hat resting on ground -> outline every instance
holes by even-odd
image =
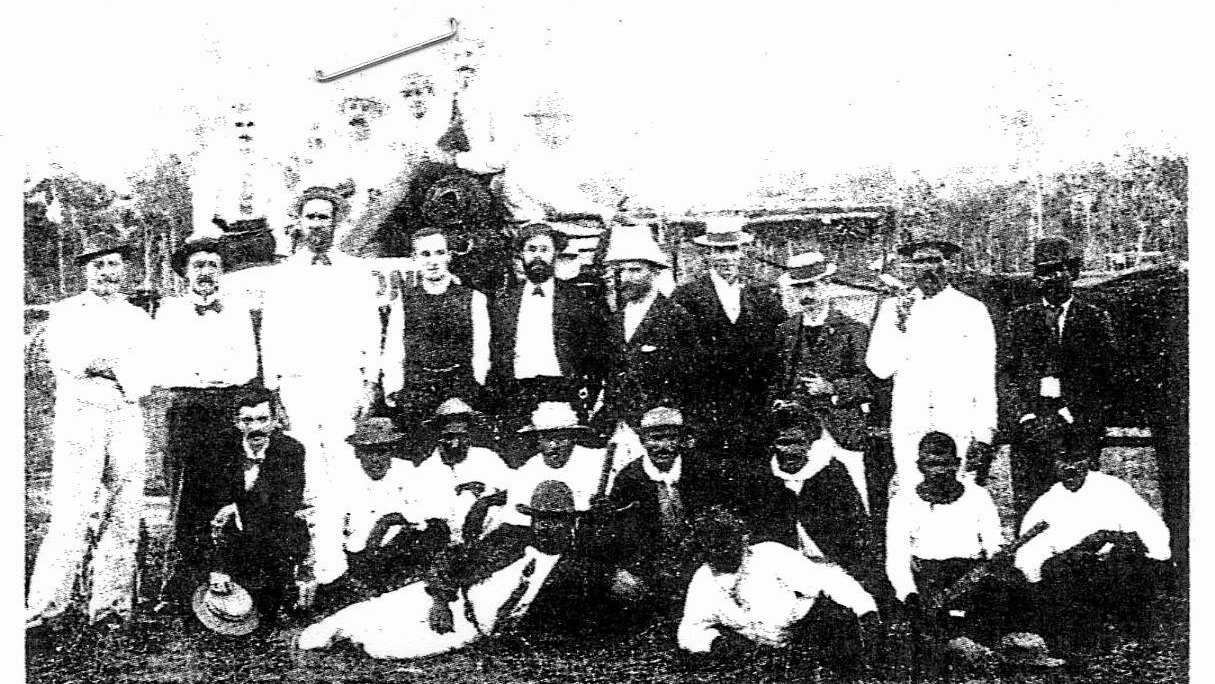
[[[604,263],[615,263],[627,261],[640,261],[649,263],[661,268],[670,268],[669,259],[654,240],[648,226],[617,226],[612,229],[607,251],[603,259]]]
[[[368,417],[359,420],[356,425],[354,434],[347,437],[346,441],[350,444],[357,447],[386,447],[401,443],[404,439],[405,435],[397,430],[391,418],[385,417]]]
[[[696,244],[703,246],[741,246],[753,242],[755,236],[742,230],[748,220],[742,216],[710,216],[705,219],[705,232],[701,235],[694,237],[692,241]]]
[[[97,257],[112,253],[118,253],[128,260],[133,256],[135,247],[120,230],[116,228],[106,228],[85,236],[82,241],[82,246],[74,259],[77,266],[82,266]]]
[[[820,251],[809,251],[795,255],[789,259],[786,265],[785,280],[788,285],[800,285],[815,282],[821,282],[829,278],[837,272],[838,268],[834,262],[830,262]]]
[[[569,403],[563,402],[541,402],[532,414],[531,424],[518,430],[519,433],[531,433],[561,431],[584,431],[589,428],[580,424],[576,415]]]
[[[576,515],[576,511],[572,492],[566,483],[556,480],[546,480],[539,483],[533,491],[529,504],[516,504],[517,508],[521,513],[533,517],[564,517]]]
[[[209,582],[201,584],[195,591],[192,598],[192,608],[201,623],[211,631],[228,636],[244,636],[254,631],[259,626],[259,616],[248,591],[234,582],[229,583],[231,590],[225,594],[219,594],[211,590]]]

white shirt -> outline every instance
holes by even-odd
[[[259,454],[249,445],[247,441],[242,440],[242,447],[247,459],[245,463],[244,474],[244,486],[246,491],[250,490],[256,482],[260,472],[260,466],[264,460],[267,447],[264,447]]]
[[[574,503],[577,510],[588,510],[591,498],[597,493],[605,455],[604,450],[586,448],[575,444],[570,457],[564,467],[554,469],[548,466],[541,454],[536,454],[513,473],[508,489],[508,503],[494,513],[494,526],[499,524],[530,525],[530,518],[518,511],[517,504],[529,504],[535,487],[542,481],[555,480],[563,482],[569,486],[573,494]]]
[[[741,305],[740,301],[742,286],[741,280],[734,283],[728,283],[714,270],[710,269],[709,275],[718,299],[731,323],[736,323],[741,311]]]
[[[394,458],[383,478],[373,481],[360,469],[358,473],[358,484],[350,491],[345,529],[345,547],[348,552],[357,553],[365,550],[369,535],[378,520],[388,513],[400,513],[407,521],[421,524],[424,520],[411,517],[413,512],[407,491],[413,482],[416,467],[408,461]],[[387,531],[384,540],[390,541]]]
[[[1100,472],[1089,472],[1079,491],[1071,492],[1061,483],[1056,483],[1031,506],[1021,525],[1022,534],[1039,522],[1046,521],[1049,527],[1017,551],[1015,564],[1031,583],[1040,581],[1042,565],[1052,557],[1074,547],[1091,534],[1099,531],[1136,532],[1147,550],[1147,557],[1157,560],[1170,559],[1170,533],[1159,514],[1122,479]]]
[[[253,379],[257,372],[257,351],[248,301],[236,296],[224,294],[217,298],[222,307],[221,312],[207,311],[199,316],[195,307],[204,303],[196,296],[171,297],[162,301],[153,324],[156,331],[158,361],[157,384],[163,387],[191,387],[195,388],[244,385]]]
[[[53,304],[44,334],[48,362],[55,373],[57,401],[83,401],[94,405],[118,407],[121,403],[133,403],[149,392],[154,378],[154,368],[147,357],[151,321],[144,311],[120,297],[107,300],[87,291]],[[86,370],[93,362],[107,358],[112,364],[116,380],[86,375]],[[57,420],[71,420],[66,415]]]
[[[460,541],[462,528],[469,511],[478,498],[473,492],[465,490],[457,495],[455,487],[468,482],[481,482],[486,486],[482,496],[487,496],[506,488],[513,473],[495,452],[481,447],[470,446],[465,460],[452,466],[443,463],[437,448],[416,469],[410,485],[415,514],[419,522],[433,517],[447,521],[453,543]]]
[[[834,564],[810,560],[797,551],[777,542],[765,542],[749,546],[738,572],[730,574],[715,575],[708,565],[702,565],[695,573],[689,585],[677,636],[680,648],[693,652],[708,652],[714,639],[721,634],[719,627],[727,627],[758,643],[778,647],[785,644],[789,627],[806,615],[821,593],[859,616],[877,610],[873,598],[846,572]]]
[[[651,288],[647,294],[640,300],[627,302],[623,307],[624,333],[626,342],[630,341],[649,310],[657,298],[657,289]]]
[[[954,558],[990,558],[1004,545],[1004,539],[997,509],[989,492],[972,481],[962,479],[963,492],[957,501],[946,504],[934,504],[923,500],[912,487],[899,487],[891,501],[887,521],[887,574],[898,598],[903,601],[910,593],[917,591],[911,569],[912,558],[943,560]]]
[[[517,379],[542,376],[561,377],[560,365],[556,354],[553,315],[554,280],[550,279],[539,285],[544,296],[533,294],[537,285],[527,280],[522,289],[517,322],[514,371]]]
[[[404,388],[403,362],[405,356],[404,343],[404,316],[400,298],[392,302],[389,316],[388,329],[382,360],[384,391],[387,396]],[[473,353],[471,363],[474,379],[480,384],[484,385],[490,363],[490,323],[487,300],[483,293],[473,289],[471,299]],[[422,289],[432,295],[444,294],[451,283],[461,283],[457,277],[449,274],[438,283],[421,279]]]
[[[1057,329],[1056,331],[1058,336],[1061,337],[1073,298],[1074,297],[1069,297],[1061,306],[1062,311],[1058,320]],[[1053,308],[1053,305],[1048,302],[1044,299],[1041,299],[1043,305],[1048,308]]]

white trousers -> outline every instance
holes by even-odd
[[[57,401],[52,466],[49,527],[39,550],[27,595],[27,620],[57,616],[70,606],[78,580],[87,591],[87,612],[90,622],[111,611],[126,616],[132,608],[139,526],[143,512],[146,463],[143,417],[139,405],[122,402],[115,391],[115,400],[103,406],[62,395]],[[85,567],[86,557],[91,551],[91,562]]]

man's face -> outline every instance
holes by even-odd
[[[440,456],[444,463],[451,465],[462,462],[466,458],[470,444],[470,439],[467,422],[451,421],[440,433],[438,441]]]
[[[812,318],[820,317],[831,303],[834,294],[830,285],[819,281],[812,281],[807,283],[792,285],[791,292],[793,300],[802,313]]]
[[[773,443],[773,449],[779,469],[787,473],[795,473],[805,466],[809,457],[809,447],[811,442],[805,430],[798,428],[787,428],[780,431]]]
[[[681,428],[674,426],[662,426],[649,429],[642,436],[642,442],[652,463],[661,471],[665,472],[670,470],[676,459],[683,453],[683,437]]]
[[[529,238],[522,247],[521,256],[524,273],[528,280],[534,283],[544,283],[552,277],[556,251],[554,243],[551,237],[546,235],[539,235]]]
[[[738,534],[730,534],[724,538],[716,540],[707,551],[707,562],[713,574],[730,574],[738,572],[744,557],[747,545],[745,536]]]
[[[1072,295],[1073,283],[1073,273],[1064,263],[1056,264],[1035,266],[1034,275],[1035,283],[1042,298],[1055,306],[1059,306],[1066,302]]]
[[[903,263],[903,267],[909,275],[909,279],[926,294],[934,294],[944,287],[948,280],[948,263],[940,249],[929,247],[923,247],[915,250],[913,254]]]
[[[539,515],[533,515],[531,524],[534,546],[541,552],[551,554],[558,554],[567,551],[573,542],[575,527],[575,516]]]
[[[961,464],[960,459],[953,453],[945,447],[935,445],[921,449],[917,459],[917,467],[927,481],[942,482],[955,479]]]
[[[413,252],[420,265],[422,277],[427,280],[433,282],[441,281],[449,275],[449,269],[451,258],[446,237],[441,234],[429,234],[421,237],[413,241]]]
[[[1082,457],[1078,458],[1066,452],[1056,453],[1054,464],[1056,479],[1063,484],[1066,489],[1072,492],[1078,491],[1083,485],[1089,472],[1087,458]]]
[[[421,119],[425,117],[429,110],[430,101],[433,97],[434,92],[433,87],[428,78],[420,74],[415,74],[408,78],[405,88],[400,92],[408,105],[410,111],[415,119]]]
[[[650,263],[639,261],[624,261],[617,266],[617,272],[619,280],[619,291],[622,298],[628,302],[640,301],[652,290],[656,270]]]
[[[574,442],[573,436],[566,430],[541,432],[537,437],[540,451],[545,463],[551,468],[561,468],[567,463],[572,453]]]
[[[734,282],[739,278],[742,255],[741,247],[735,245],[716,245],[710,247],[708,257],[710,266],[720,277],[728,282]]]
[[[125,264],[123,256],[119,253],[111,253],[97,256],[86,263],[85,271],[87,286],[90,291],[100,296],[110,296],[116,294],[120,290],[125,274]]]
[[[311,251],[318,254],[327,252],[332,245],[336,226],[335,207],[331,201],[323,199],[310,199],[302,205],[299,219],[301,228],[304,233],[305,241]]]
[[[236,427],[241,433],[243,438],[252,448],[261,449],[267,445],[271,434],[277,427],[277,422],[274,416],[269,401],[253,406],[242,406],[238,408],[235,423]]]
[[[391,465],[391,448],[382,446],[360,446],[355,448],[355,455],[359,458],[361,466],[364,472],[370,479],[378,481],[385,477]]]
[[[186,278],[191,291],[203,297],[210,297],[219,289],[219,277],[222,271],[222,260],[219,254],[212,252],[196,252],[188,257],[185,272]]]

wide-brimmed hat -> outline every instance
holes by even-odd
[[[947,260],[962,251],[962,247],[948,237],[944,229],[933,226],[918,226],[913,229],[905,229],[896,251],[900,255],[906,257],[912,257],[917,249],[930,248],[939,250]]]
[[[347,443],[357,447],[385,447],[398,444],[404,440],[405,435],[397,430],[392,419],[387,417],[367,417],[359,420],[356,424],[354,433],[346,438]]]
[[[662,268],[670,268],[669,259],[654,240],[651,232],[648,226],[615,226],[612,230],[608,248],[603,261],[607,263],[630,261],[640,261],[649,263]]]
[[[753,242],[755,236],[742,230],[748,220],[742,216],[711,216],[705,218],[705,230],[703,234],[693,238],[694,243],[704,246],[741,246]]]
[[[521,503],[516,505],[517,509],[523,514],[534,517],[542,516],[549,517],[564,517],[576,515],[576,511],[572,491],[566,483],[556,480],[546,480],[539,483],[533,491],[530,501],[530,505]]]
[[[639,432],[645,432],[653,429],[664,428],[682,428],[684,425],[684,419],[682,414],[678,409],[662,406],[648,410],[642,417],[638,429]]]
[[[426,420],[423,424],[428,428],[440,432],[448,431],[452,432],[457,431],[448,429],[452,424],[462,420],[467,426],[458,432],[470,432],[473,424],[480,418],[481,414],[460,398],[449,398],[440,404],[432,417]]]
[[[119,253],[126,259],[130,259],[134,252],[135,245],[120,230],[116,228],[104,228],[83,237],[81,249],[74,258],[76,265],[81,266],[99,256],[112,253]]]
[[[220,254],[224,271],[228,270],[228,249],[223,240],[212,236],[190,237],[170,256],[170,267],[180,276],[185,277],[185,271],[189,257],[198,252],[210,252]]]
[[[519,429],[518,433],[531,433],[561,431],[586,431],[587,427],[579,423],[577,415],[569,404],[565,402],[541,402],[532,414],[531,424]]]
[[[1007,664],[1057,668],[1065,663],[1063,659],[1051,657],[1047,646],[1043,638],[1038,634],[1027,632],[1017,632],[1007,634],[1001,638],[997,650],[1001,659]]]
[[[199,584],[192,597],[192,609],[202,624],[212,631],[221,634],[232,636],[243,636],[252,632],[259,626],[259,616],[250,594],[247,590],[233,582],[229,582],[230,592],[220,594],[212,591],[209,583]]]
[[[1074,253],[1073,242],[1065,237],[1057,236],[1041,238],[1034,244],[1033,263],[1034,267],[1063,265],[1069,268],[1079,268],[1083,258]]]
[[[785,280],[790,285],[799,285],[814,282],[820,282],[834,275],[838,269],[837,265],[833,262],[828,261],[824,254],[818,251],[809,251],[795,255],[789,259],[786,265]]]

